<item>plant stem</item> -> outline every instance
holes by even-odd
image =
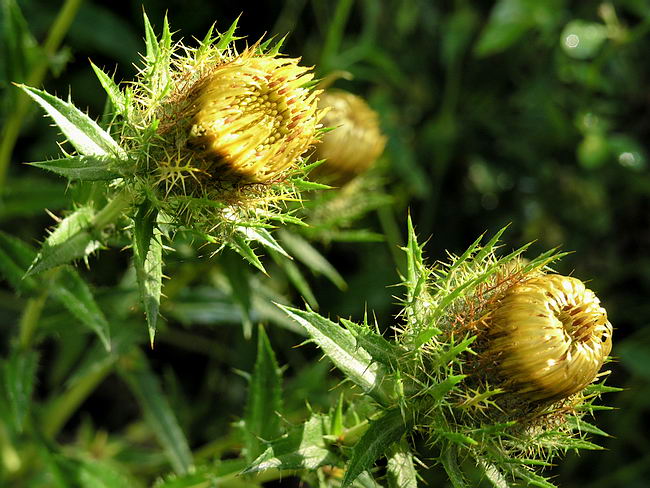
[[[106,206],[97,213],[93,219],[92,226],[95,230],[100,230],[114,222],[123,214],[123,210],[133,203],[133,197],[126,191],[122,191],[116,195],[113,199],[108,202]]]
[[[48,288],[46,287],[42,293],[36,297],[30,298],[27,302],[19,323],[19,329],[20,333],[19,340],[20,347],[24,350],[30,349],[31,342],[48,295]]]
[[[42,46],[43,54],[36,63],[24,82],[30,86],[36,86],[41,84],[46,74],[50,59],[55,53],[68,30],[77,12],[82,0],[66,0],[50,29],[47,37]],[[5,124],[0,139],[0,190],[4,186],[11,156],[25,116],[29,107],[29,99],[24,93],[17,93],[16,103]]]

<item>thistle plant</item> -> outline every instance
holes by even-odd
[[[593,403],[603,393],[617,390],[603,385],[606,372],[599,372],[611,349],[612,327],[596,296],[578,279],[554,274],[549,265],[564,255],[552,250],[529,260],[522,256],[528,245],[503,256],[498,255],[500,232],[483,245],[479,237],[461,256],[450,255],[448,261],[426,266],[413,228],[409,220],[409,242],[405,250],[408,261],[402,312],[397,323],[392,326],[393,340],[385,338],[378,324],[358,323],[343,319],[339,325],[309,310],[282,307],[344,375],[348,384],[354,384],[363,398],[341,403],[326,415],[317,415],[269,446],[249,467],[247,472],[262,472],[269,469],[308,469],[320,479],[335,471],[335,482],[321,486],[365,486],[371,478],[387,478],[388,486],[418,486],[416,466],[431,467],[441,464],[455,488],[474,486],[483,478],[499,488],[519,482],[547,488],[556,486],[538,470],[569,450],[600,449],[586,435],[604,433],[586,420],[595,410],[604,408]],[[379,458],[387,458],[386,470],[374,467]]]
[[[223,249],[227,245],[264,272],[264,268],[250,245],[254,242],[286,254],[268,231],[276,222],[299,222],[283,203],[299,199],[299,190],[318,186],[303,179],[309,170],[303,156],[317,140],[323,111],[318,109],[311,69],[299,65],[298,59],[279,56],[281,41],[272,46],[270,41],[258,42],[238,52],[235,21],[223,35],[210,30],[195,48],[174,42],[166,19],[159,40],[145,14],[146,46],[143,64],[135,81],[120,88],[104,71],[92,65],[110,100],[105,115],[107,127],[103,128],[70,103],[35,88],[21,86],[53,119],[75,151],[59,159],[30,164],[62,175],[72,181],[95,182],[102,191],[58,223],[27,272],[30,276],[87,256],[105,245],[109,236],[126,229],[134,255],[134,261],[152,343],[155,331],[161,292],[163,242],[180,232]]]

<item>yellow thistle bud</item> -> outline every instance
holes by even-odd
[[[496,306],[489,319],[490,352],[494,354],[506,387],[533,400],[548,400],[564,398],[582,390],[594,380],[604,361],[611,350],[612,327],[597,297],[578,279],[557,275],[543,275],[512,286]]]
[[[257,55],[252,48],[237,57],[214,68],[200,84],[193,105],[196,109],[190,133],[189,143],[198,150],[206,164],[205,171],[209,174],[233,174],[255,182],[266,182],[276,177],[295,162],[315,141],[321,115],[317,107],[317,91],[311,91],[305,85],[314,78],[309,68],[298,65],[299,59],[279,58],[269,55]]]
[[[382,135],[379,125],[377,113],[369,107],[363,99],[353,94],[340,90],[329,90],[320,96],[319,107],[329,109],[323,120],[323,125],[334,129],[324,135],[321,143],[316,148],[316,159],[326,159],[324,163],[313,172],[312,176],[328,183],[343,184],[367,170],[382,153],[387,139]]]

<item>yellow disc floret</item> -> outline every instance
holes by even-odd
[[[311,90],[305,86],[314,77],[309,68],[298,65],[298,59],[280,58],[269,55],[256,55],[252,50],[248,50],[230,61],[216,67],[200,84],[194,104],[196,110],[191,128],[189,141],[209,163],[206,171],[210,174],[233,174],[255,182],[266,182],[276,177],[295,162],[316,141],[316,133],[321,115],[317,108],[317,91]]]
[[[543,275],[512,286],[495,307],[489,320],[490,352],[494,354],[506,387],[533,400],[548,400],[565,398],[583,389],[593,381],[611,350],[612,327],[598,298],[578,279],[557,275]]]

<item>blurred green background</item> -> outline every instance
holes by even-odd
[[[63,97],[70,92],[75,103],[98,118],[106,100],[87,58],[120,80],[132,80],[143,44],[142,7],[159,33],[166,12],[177,39],[201,38],[214,21],[221,32],[241,13],[239,33],[252,42],[263,36],[289,34],[282,51],[314,66],[320,77],[336,70],[348,70],[355,78],[335,84],[365,97],[380,116],[382,127],[390,141],[379,163],[396,204],[366,218],[362,225],[390,236],[384,243],[334,243],[322,249],[348,282],[348,291],[340,291],[325,279],[314,277],[312,285],[323,315],[361,318],[367,306],[387,328],[397,310],[393,284],[399,281],[392,251],[405,233],[406,215],[411,212],[430,262],[463,250],[480,234],[511,224],[505,238],[507,249],[535,240],[532,253],[557,246],[573,252],[556,269],[588,281],[607,309],[615,329],[611,383],[626,390],[604,399],[617,410],[599,412],[596,423],[613,436],[599,441],[607,450],[569,455],[552,470],[562,487],[647,487],[650,476],[650,328],[650,254],[650,178],[647,141],[650,134],[650,3],[644,0],[622,0],[618,2],[507,0],[492,2],[409,0],[311,0],[214,2],[149,0],[144,2],[83,1],[43,83],[44,88]],[[233,378],[232,368],[251,371],[255,346],[242,341],[230,349],[226,332],[207,326],[206,345],[224,349],[219,359],[179,346],[184,329],[166,343],[164,332],[156,349],[149,354],[157,372],[179,391],[178,413],[193,418],[184,424],[191,435],[219,396],[224,417],[201,434],[206,438],[239,415],[246,382]],[[66,191],[66,182],[19,163],[50,158],[57,154],[57,132],[33,105],[14,152],[7,185],[0,201],[0,228],[35,244],[52,222],[44,210],[55,212],[70,207],[75,192]],[[85,417],[110,432],[122,428],[135,408],[120,401],[126,393],[109,381],[88,400],[69,432],[70,437]],[[43,41],[63,2],[18,1],[35,40]],[[269,333],[281,363],[290,365],[285,375],[299,386],[302,357],[290,349],[301,338],[280,328]],[[2,125],[10,115],[18,91],[7,82],[24,80],[11,57],[11,46],[4,45],[1,61]],[[126,258],[116,249],[93,259],[91,281],[100,291],[115,285],[114,269],[126,265]],[[0,295],[3,343],[8,341],[22,305],[5,286]],[[47,342],[42,367],[55,355],[56,345]],[[38,395],[47,395],[49,382],[41,380]],[[9,1],[2,0],[5,21]],[[195,378],[198,371],[207,378],[203,383]]]

